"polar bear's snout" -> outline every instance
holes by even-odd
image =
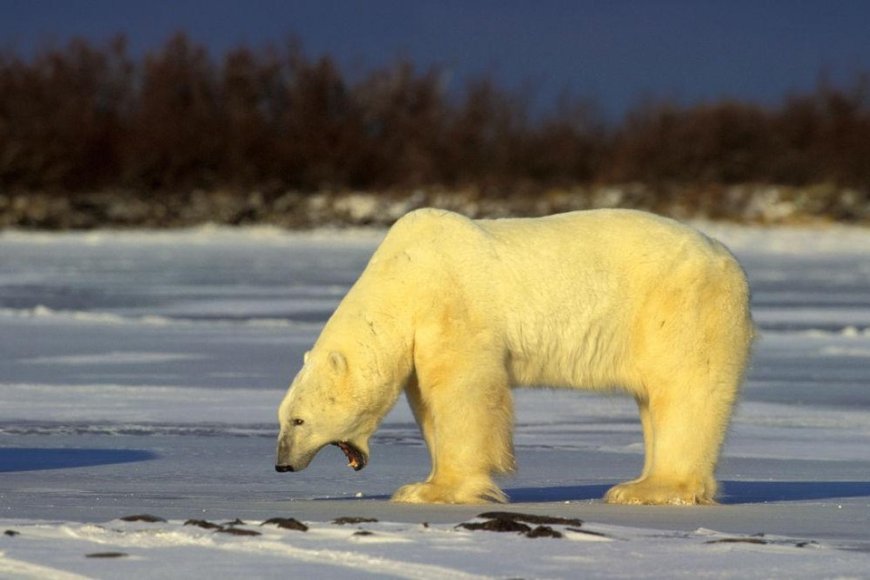
[[[300,454],[298,447],[291,442],[283,432],[279,437],[275,466],[275,470],[280,473],[302,471],[309,463],[314,453],[310,453]]]

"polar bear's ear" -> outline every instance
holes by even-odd
[[[329,363],[332,370],[338,374],[344,374],[347,368],[347,362],[344,356],[340,352],[334,351],[329,354]]]
[[[303,364],[307,364],[310,356],[310,351],[306,351],[303,356]]]

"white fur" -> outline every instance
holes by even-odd
[[[431,454],[432,470],[426,481],[401,487],[393,496],[395,501],[465,503],[507,499],[490,476],[513,470],[511,386],[536,386],[597,389],[622,388],[638,401],[647,455],[640,478],[611,488],[605,500],[615,503],[713,503],[716,490],[714,471],[747,360],[753,329],[748,308],[749,290],[742,268],[721,244],[675,221],[636,211],[602,210],[570,213],[536,219],[471,220],[449,212],[428,209],[412,212],[397,222],[323,330],[281,406],[278,464],[302,469],[325,443],[348,440],[368,454],[368,439],[404,389]],[[304,425],[293,426],[293,418],[303,418]]]

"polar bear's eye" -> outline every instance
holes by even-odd
[[[305,421],[303,419],[299,418],[295,418],[292,420],[292,424],[295,426],[300,426],[300,425],[304,424]]]

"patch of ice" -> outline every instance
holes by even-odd
[[[136,317],[126,317],[116,314],[103,312],[68,310],[56,310],[40,304],[32,308],[15,309],[11,308],[0,308],[0,316],[5,317],[64,320],[89,323],[106,324],[128,324],[132,323],[154,325],[166,325],[172,323],[171,319],[165,317],[151,315]]]
[[[140,315],[128,316],[105,312],[94,311],[58,310],[39,305],[32,308],[17,309],[9,308],[0,308],[0,317],[34,319],[102,325],[131,325],[166,326],[176,325],[187,326],[215,326],[240,325],[252,327],[275,328],[318,329],[322,327],[322,322],[311,322],[269,317],[259,318],[192,318],[181,316],[177,317],[158,315]],[[328,305],[335,305],[335,300],[327,300]]]
[[[327,242],[336,246],[357,245],[361,243],[376,245],[387,234],[384,228],[357,227],[345,228],[326,227],[303,231],[295,231],[267,225],[244,227],[236,227],[211,224],[205,224],[197,227],[165,230],[126,230],[122,232],[110,230],[98,230],[86,232],[35,232],[10,229],[0,231],[0,242],[12,244],[63,245],[78,244],[89,246],[174,246],[182,244],[191,246],[252,244],[272,247]]]
[[[273,423],[282,392],[257,389],[210,389],[191,387],[172,387],[145,385],[136,387],[106,384],[84,385],[0,384],[0,421],[19,423],[23,421],[51,424],[81,423],[94,425],[100,422],[108,422],[120,425],[144,423],[173,424],[212,423],[217,416],[225,424]],[[43,404],[50,399],[51,405]]]
[[[154,352],[143,352],[114,351],[105,353],[89,355],[48,356],[20,359],[20,362],[30,364],[55,365],[117,365],[140,364],[155,364],[186,360],[202,360],[208,357],[200,355]]]
[[[870,358],[870,347],[854,347],[832,346],[821,348],[821,354],[825,356],[842,356],[849,357]]]

